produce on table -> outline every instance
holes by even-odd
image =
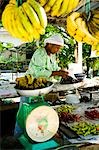
[[[66,105],[62,105],[56,108],[56,110],[59,115],[63,112],[67,112],[71,113],[74,109],[75,111],[75,107],[71,105],[65,104]]]
[[[28,75],[26,75],[23,77],[16,78],[16,88],[19,89],[25,89],[23,90],[28,89],[29,90],[30,89],[34,90],[32,89],[38,89],[46,87],[48,82],[45,78],[41,77],[37,78],[33,78],[30,74]]]
[[[85,113],[85,117],[86,117],[92,120],[99,119],[99,111],[95,109],[92,110],[88,111],[90,110],[87,111],[86,109]]]
[[[59,113],[59,115],[60,121],[69,122],[67,123],[74,122],[79,122],[81,117],[79,116],[81,115],[69,113],[67,112],[63,112]]]
[[[97,135],[98,134],[99,136],[99,129],[98,131],[99,127],[99,124],[96,125],[88,122],[80,121],[82,122],[76,123],[70,127],[73,131],[74,131],[79,135],[86,136],[92,134],[93,135]]]
[[[36,40],[40,39],[40,35],[45,33],[45,29],[47,25],[47,17],[44,9],[39,3],[34,0],[28,0],[19,6],[16,0],[10,0],[9,3],[10,4],[7,4],[2,14],[2,23],[5,29],[13,36],[20,39],[25,42],[33,42],[31,41]]]

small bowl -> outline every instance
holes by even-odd
[[[74,74],[74,75],[78,81],[83,81],[85,77],[85,74],[83,73],[76,73],[78,74]]]

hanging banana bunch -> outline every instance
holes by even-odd
[[[44,34],[45,33],[45,29],[47,25],[47,18],[46,13],[44,9],[37,1],[33,0],[27,0],[27,1],[22,3],[22,0],[10,0],[8,6],[7,4],[2,14],[2,23],[4,27],[12,36],[20,39],[25,42],[33,42],[31,41],[40,39],[40,35]]]
[[[67,15],[69,13],[73,11],[73,9],[75,9],[78,5],[81,0],[36,0],[41,4],[39,5],[43,6],[46,12],[47,13],[51,16],[54,17],[55,16],[59,17],[63,17]]]
[[[72,36],[76,41],[89,44],[92,45],[93,48],[94,46],[93,51],[94,49],[98,52],[96,53],[99,53],[99,47],[96,45],[99,45],[99,6],[95,9],[90,10],[90,6],[91,5],[86,5],[87,9],[85,9],[85,12],[78,12],[80,11],[76,12],[77,11],[73,12],[67,16],[66,21],[66,29],[70,36]],[[89,3],[87,4],[90,4],[90,0],[89,1]]]

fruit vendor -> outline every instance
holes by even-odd
[[[29,67],[26,73],[26,74],[30,74],[34,76],[32,77],[43,77],[48,78],[54,76],[54,77],[57,76],[61,76],[62,78],[66,78],[68,74],[69,73],[65,71],[60,69],[56,60],[56,55],[55,55],[61,48],[62,46],[63,48],[64,43],[63,39],[60,34],[55,34],[51,36],[50,37],[45,39],[44,42],[44,48],[38,48],[34,53],[30,62]]]

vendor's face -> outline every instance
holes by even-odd
[[[53,54],[57,53],[60,49],[62,46],[54,44],[52,44],[48,43],[46,47],[48,52],[52,53]]]

